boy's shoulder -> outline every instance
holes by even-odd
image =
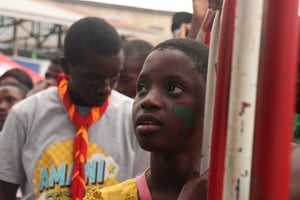
[[[122,101],[128,101],[133,102],[133,99],[132,98],[125,95],[115,90],[112,90],[112,96],[117,98]]]
[[[115,106],[121,107],[125,106],[129,106],[131,110],[131,108],[133,103],[133,99],[118,92],[119,91],[112,90],[111,99],[111,104]]]
[[[52,87],[37,93],[24,99],[16,104],[11,108],[14,110],[21,111],[25,111],[25,113],[28,109],[31,113],[33,109],[37,109],[41,107],[45,108],[50,105],[54,103],[56,104],[60,102],[60,101],[56,87]]]

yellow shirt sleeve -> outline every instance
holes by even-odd
[[[136,179],[134,178],[135,179],[130,179],[121,183],[111,186],[106,187],[101,189],[96,187],[91,189],[88,193],[84,199],[85,200],[138,200],[138,192],[137,188]]]

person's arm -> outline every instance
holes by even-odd
[[[201,176],[200,177],[199,173],[195,173],[195,175],[184,185],[178,198],[178,200],[192,200],[196,199],[201,200],[206,200],[207,198],[208,177],[208,171]]]
[[[1,133],[0,134],[0,195],[0,200],[5,199],[11,200],[16,199],[16,192],[19,185],[26,180],[25,172],[23,166],[21,156],[22,158],[22,151],[24,144],[26,140],[24,135],[24,123],[19,119],[22,114],[21,110],[15,110],[15,106],[13,106],[8,115]],[[27,118],[22,117],[26,120]]]
[[[0,180],[0,199],[12,199],[10,200],[16,199],[16,193],[19,186],[16,184],[14,184],[3,181]]]
[[[193,2],[193,13],[192,24],[190,28],[188,37],[194,39],[196,39],[197,35],[199,31],[203,20],[208,8],[208,1],[206,0],[192,0]]]

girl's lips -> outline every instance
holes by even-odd
[[[139,117],[138,116],[136,123],[136,127],[137,133],[142,134],[140,135],[149,134],[155,132],[159,130],[161,126],[161,122],[159,120],[152,116],[148,115],[143,115]]]
[[[160,126],[156,125],[139,125],[136,127],[137,133],[141,134],[139,135],[144,135],[156,132],[157,131],[160,129]]]

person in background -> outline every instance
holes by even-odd
[[[131,111],[133,100],[111,89],[118,79],[123,66],[124,58],[121,39],[115,28],[102,19],[91,17],[85,17],[73,23],[67,31],[64,42],[64,54],[61,59],[61,63],[64,73],[59,76],[58,87],[51,87],[44,91],[30,96],[11,108],[0,136],[0,199],[15,199],[16,191],[20,185],[24,200],[39,199],[64,199],[81,200],[87,191],[94,186],[105,187],[136,176],[149,166],[149,153],[141,149],[135,137],[131,117]]]
[[[93,188],[86,197],[85,200],[108,200],[129,199],[133,200],[146,199],[151,199],[156,200],[160,199],[175,200],[188,199],[193,200],[197,199],[202,200],[206,200],[207,181],[199,175],[201,155],[202,130],[204,115],[205,88],[208,59],[208,47],[192,39],[172,39],[161,43],[154,47],[146,59],[142,69],[139,75],[136,88],[137,92],[134,102],[132,113],[136,136],[142,148],[151,153],[150,167],[146,171],[136,178],[128,180],[120,184],[101,189],[102,188]]]
[[[120,77],[117,83],[116,90],[130,97],[134,98],[136,93],[136,85],[137,77],[141,69],[146,58],[153,46],[149,42],[142,40],[135,39],[137,40],[135,40],[125,41],[124,48],[124,52],[125,58],[124,63],[124,67],[120,74]]]
[[[13,105],[25,98],[27,93],[29,90],[30,89],[26,86],[22,84],[18,83],[2,83],[4,84],[0,84],[0,132],[2,129],[3,125],[10,110]]]
[[[173,38],[183,38],[187,37],[192,39],[196,39],[201,26],[206,13],[208,9],[209,5],[207,0],[192,0],[193,10],[193,14],[186,12],[175,12],[172,18],[171,30],[173,35]],[[211,5],[214,2],[210,2]]]
[[[59,74],[61,74],[63,71],[62,67],[60,63],[60,59],[63,54],[61,54],[63,53],[59,51],[50,56],[49,61],[50,59],[50,65],[49,65],[45,74],[45,79],[40,81],[36,83],[32,89],[28,92],[27,96],[30,96],[36,93],[44,90],[50,87],[57,86],[57,81]]]
[[[214,6],[213,3],[215,3],[210,1],[204,0],[192,0],[193,8],[193,16],[190,28],[188,31],[188,38],[195,39],[196,39],[205,17],[206,13],[210,7]],[[185,31],[183,30],[182,30],[183,32]]]
[[[186,12],[176,12],[172,17],[171,31],[173,35],[173,38],[183,38],[188,36],[190,28],[191,28],[191,24],[193,16],[193,14]]]
[[[25,85],[30,89],[34,88],[33,87],[33,82],[30,76],[25,71],[15,68],[10,70],[9,70],[4,73],[0,78],[0,84],[9,83],[20,83]]]

